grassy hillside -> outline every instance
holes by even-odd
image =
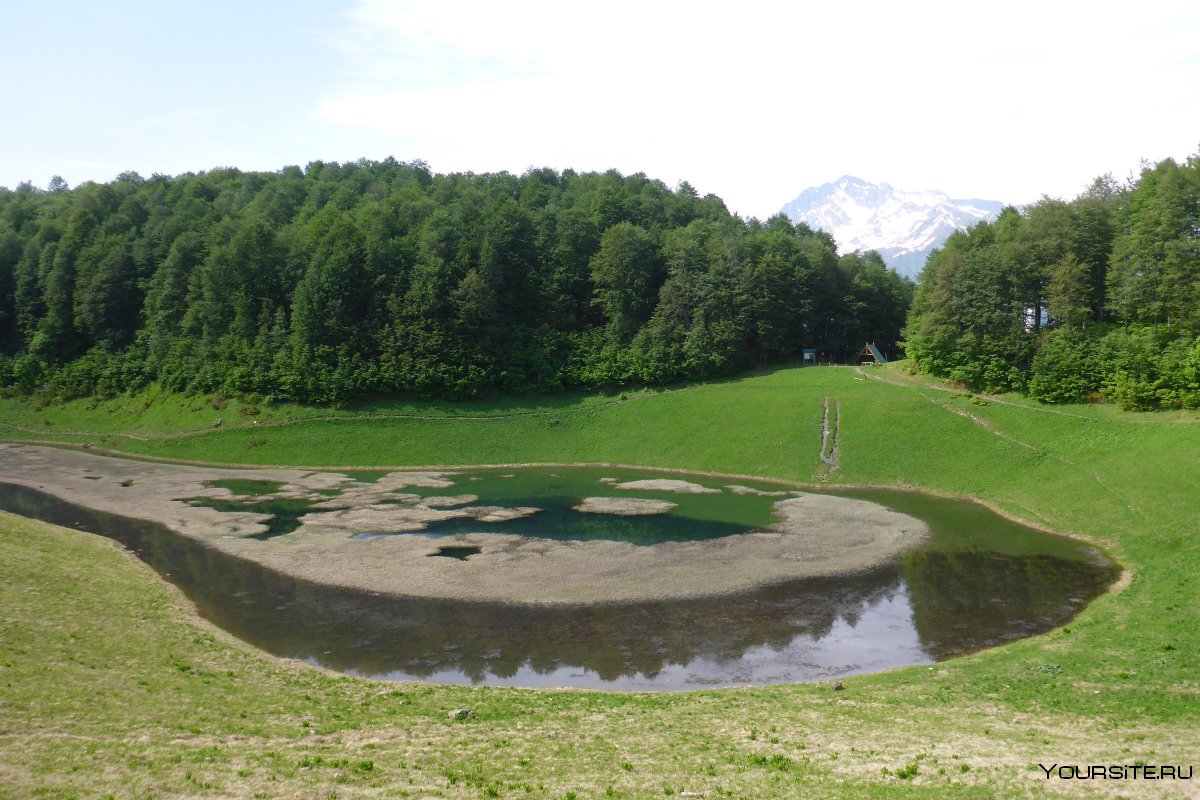
[[[378,684],[267,659],[210,627],[134,558],[104,539],[0,516],[0,729],[0,796],[319,797],[662,797],[688,791],[711,797],[990,797],[999,795],[1196,796],[1200,782],[1047,780],[1036,764],[1200,764],[1200,507],[1200,419],[1182,414],[1131,415],[1103,407],[1041,407],[1014,397],[984,399],[958,395],[893,370],[791,369],[672,391],[481,404],[383,404],[338,413],[280,406],[242,416],[236,402],[152,397],[38,408],[18,400],[0,400],[0,436],[77,442],[146,456],[231,463],[368,466],[533,462],[614,462],[850,484],[903,485],[977,497],[1026,520],[1091,538],[1129,567],[1128,579],[1070,625],[1050,634],[937,665],[848,680],[844,693],[817,684],[662,696]],[[829,474],[819,456],[824,400],[840,412],[839,469]],[[445,713],[467,705],[477,715],[452,724]]]

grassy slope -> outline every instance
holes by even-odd
[[[224,428],[210,431],[211,407],[168,397],[143,410],[141,397],[114,411],[0,402],[0,419],[39,431],[107,431],[70,439],[152,456],[227,462],[362,466],[551,461],[606,461],[812,480],[817,473],[822,398],[840,401],[843,422],[837,482],[911,485],[982,498],[1018,516],[1095,538],[1133,570],[1128,587],[1098,600],[1067,629],[944,664],[852,679],[845,693],[808,685],[662,696],[392,685],[338,677],[262,658],[194,617],[173,592],[110,542],[10,518],[0,521],[0,669],[0,796],[195,796],[596,797],[659,797],[682,790],[747,797],[993,796],[1027,792],[1161,796],[1182,786],[1143,782],[1046,782],[1035,763],[1200,763],[1200,593],[1197,588],[1200,423],[1181,415],[1128,415],[1109,409],[1043,409],[1013,397],[981,406],[890,370],[862,375],[847,369],[807,369],[619,399],[573,397],[503,406],[418,404],[360,409],[354,414],[400,413],[441,419],[375,418],[279,423],[315,412],[279,407],[258,428],[226,406]],[[451,725],[444,713],[461,705],[476,708],[476,719]],[[918,771],[906,780],[893,774],[910,764]]]

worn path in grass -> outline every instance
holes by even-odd
[[[818,685],[666,695],[622,695],[381,684],[274,661],[212,629],[134,558],[105,540],[8,517],[0,519],[0,797],[60,796],[261,797],[660,797],[686,790],[712,797],[1200,796],[1200,777],[1188,782],[1047,780],[1036,764],[1200,764],[1200,510],[1200,425],[1188,414],[1138,415],[1085,407],[1045,410],[1011,397],[995,403],[939,391],[937,405],[925,398],[932,388],[890,370],[881,373],[899,387],[848,370],[809,367],[666,392],[530,403],[526,413],[501,419],[457,419],[452,404],[415,410],[445,419],[341,419],[280,424],[263,431],[247,423],[182,438],[165,410],[160,428],[175,438],[138,440],[91,434],[84,442],[150,456],[232,463],[362,466],[601,461],[818,481],[824,397],[841,404],[838,471],[824,477],[834,483],[914,486],[982,499],[1013,515],[1098,542],[1130,569],[1126,580],[1067,627],[1049,634],[937,665],[848,680],[843,693]],[[69,409],[20,407],[8,399],[0,408],[0,421],[48,420],[38,431],[64,427]],[[128,433],[130,417],[114,410],[110,431]],[[476,717],[451,724],[447,710],[474,707]]]

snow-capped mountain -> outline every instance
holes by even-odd
[[[835,182],[804,190],[796,199],[782,208],[781,212],[794,222],[802,221],[833,236],[841,253],[863,250],[876,250],[891,268],[913,278],[921,271],[928,253],[945,242],[953,231],[964,229],[982,220],[994,218],[1006,204],[996,201],[973,199],[953,199],[939,191],[914,192],[895,189],[886,183],[877,185],[851,176],[844,176]]]

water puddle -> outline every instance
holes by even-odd
[[[444,546],[439,548],[436,552],[429,554],[429,557],[446,557],[464,561],[473,555],[477,555],[482,552],[482,548],[473,546]]]

